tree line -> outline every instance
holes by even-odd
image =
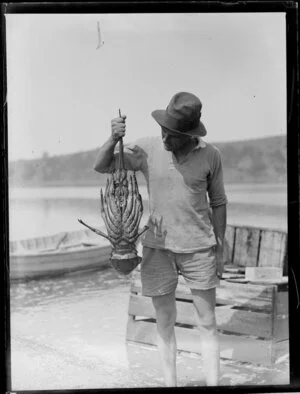
[[[225,182],[230,183],[253,182],[286,182],[287,176],[287,169],[286,138],[284,135],[265,138],[242,141],[214,143],[219,149],[222,155]],[[9,179],[10,185],[17,186],[84,186],[101,185],[105,182],[107,175],[98,173],[93,170],[93,166],[97,153],[97,149],[88,151],[56,156],[50,156],[46,153],[40,159],[26,160],[18,160],[13,162],[9,162]],[[144,184],[145,180],[141,174],[137,174],[139,183]]]

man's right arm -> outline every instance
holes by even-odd
[[[100,148],[97,155],[94,165],[94,170],[98,172],[103,173],[107,172],[111,165],[112,161],[114,158],[114,150],[117,143],[111,136]]]
[[[100,148],[93,167],[95,171],[102,173],[108,172],[108,171],[111,166],[112,162],[114,159],[114,153],[115,147],[118,142],[120,138],[125,136],[126,126],[125,121],[126,117],[124,114],[123,116],[116,118],[111,121],[111,135],[109,138]]]

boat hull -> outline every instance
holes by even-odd
[[[75,271],[80,271],[109,266],[110,262],[111,248],[110,244],[99,239],[88,237],[86,232],[83,232],[81,238],[79,233],[68,234],[68,239],[77,242],[73,247],[72,243],[59,249],[51,249],[51,241],[43,239],[43,244],[47,244],[48,249],[40,250],[36,248],[29,247],[27,246],[41,244],[41,240],[32,240],[21,241],[21,244],[25,245],[26,250],[18,249],[10,253],[9,264],[9,276],[10,280],[15,280],[37,278],[58,275]]]

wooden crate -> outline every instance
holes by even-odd
[[[260,245],[265,245],[264,240],[265,238],[270,246],[270,239],[278,243],[278,237],[263,237],[262,229],[251,229],[247,235],[246,228],[236,228],[230,227],[226,235],[228,251],[232,259],[217,290],[217,298],[216,315],[220,341],[220,352],[221,358],[255,363],[272,364],[284,354],[288,353],[288,292],[287,283],[276,284],[270,283],[251,283],[245,281],[244,273],[248,255],[250,266],[258,266],[259,262],[265,262],[260,266],[266,266],[266,254],[260,254]],[[142,295],[140,273],[137,269],[132,275],[131,290],[128,312],[127,340],[156,346],[156,327],[155,312],[151,298]],[[200,348],[199,334],[197,330],[194,315],[194,308],[191,293],[180,274],[176,294],[177,318],[175,328],[178,350],[196,353],[201,353]],[[278,250],[270,255],[278,268],[278,255],[282,256],[282,265],[285,260],[285,252]],[[242,253],[241,246],[244,242],[244,253]]]
[[[287,266],[288,262],[287,255],[287,233],[283,231],[259,228],[242,226],[227,226],[225,237],[226,237],[226,245],[230,252],[228,255],[228,262],[238,266],[267,267],[281,267],[283,271],[283,275],[287,275],[288,271]]]

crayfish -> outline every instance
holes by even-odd
[[[104,194],[100,189],[101,211],[101,215],[107,230],[107,235],[101,231],[84,223],[80,218],[79,222],[97,234],[109,240],[112,246],[112,250],[110,260],[112,266],[119,272],[126,275],[132,272],[141,261],[141,257],[138,256],[135,244],[137,240],[148,228],[146,225],[140,233],[139,226],[143,211],[142,197],[139,193],[135,172],[129,173],[124,167],[123,139],[121,138],[119,142],[119,168],[114,170],[107,180]]]

